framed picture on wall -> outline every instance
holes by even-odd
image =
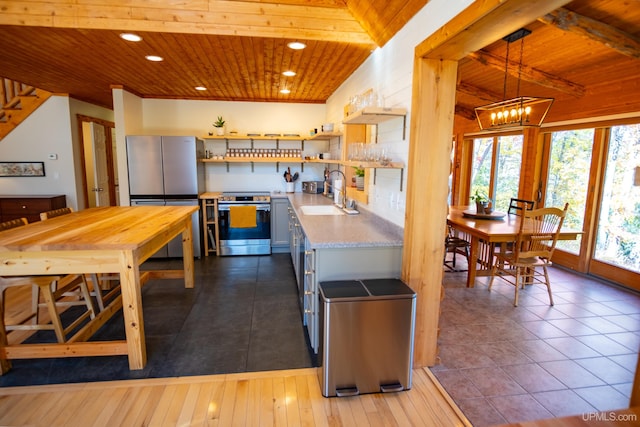
[[[41,177],[45,176],[45,171],[44,162],[0,162],[0,177]]]

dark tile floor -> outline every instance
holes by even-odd
[[[309,367],[313,364],[302,327],[297,298],[297,289],[289,254],[275,254],[271,256],[226,257],[207,257],[195,261],[196,289],[185,289],[181,280],[151,280],[143,289],[143,303],[148,362],[144,370],[130,371],[126,356],[29,360],[14,360],[12,371],[0,377],[0,386],[31,385],[141,378],[184,376]],[[124,339],[123,317],[119,312],[92,339]],[[171,260],[146,263],[143,268],[180,268],[182,261]],[[52,331],[38,332],[40,340],[54,340]]]
[[[474,426],[478,427],[589,413],[628,407],[640,346],[640,295],[602,282],[558,268],[552,268],[550,272],[555,305],[550,307],[546,289],[538,285],[520,292],[519,307],[513,307],[514,287],[496,278],[492,291],[488,292],[488,278],[479,278],[474,288],[465,288],[466,272],[444,272],[445,299],[442,304],[439,345],[441,363],[431,370]],[[460,267],[467,268],[459,256]]]

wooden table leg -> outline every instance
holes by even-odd
[[[134,257],[132,251],[123,251],[121,258],[121,269],[120,273],[121,287],[121,292],[123,303],[123,310],[129,363],[130,369],[143,369],[147,361],[141,291],[139,266],[137,261]]]
[[[184,274],[185,288],[194,288],[195,283],[194,262],[194,258],[192,238],[192,222],[190,216],[185,223],[185,228],[182,233],[183,249],[183,256]]]
[[[472,235],[470,243],[470,252],[468,266],[467,283],[467,287],[472,288],[474,287],[475,283],[477,268],[477,263],[479,242],[479,238]]]

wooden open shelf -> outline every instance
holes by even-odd
[[[348,116],[343,120],[343,124],[362,124],[371,125],[380,123],[392,119],[400,117],[405,117],[407,113],[407,109],[397,108],[366,107]]]
[[[226,157],[222,159],[202,159],[202,162],[209,163],[246,163],[250,162],[257,163],[277,163],[281,162],[296,163],[310,162],[300,158],[292,157]]]
[[[215,135],[209,135],[200,137],[207,140],[234,141],[248,140],[259,141],[303,141],[324,140],[328,140],[335,137],[339,137],[343,134],[339,132],[323,132],[312,135],[284,136],[285,135],[277,136],[253,135],[225,135],[221,136]]]

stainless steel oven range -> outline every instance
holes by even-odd
[[[223,192],[218,201],[218,221],[220,244],[220,256],[245,255],[265,255],[271,253],[270,206],[270,192]],[[243,207],[238,210],[234,207]]]

